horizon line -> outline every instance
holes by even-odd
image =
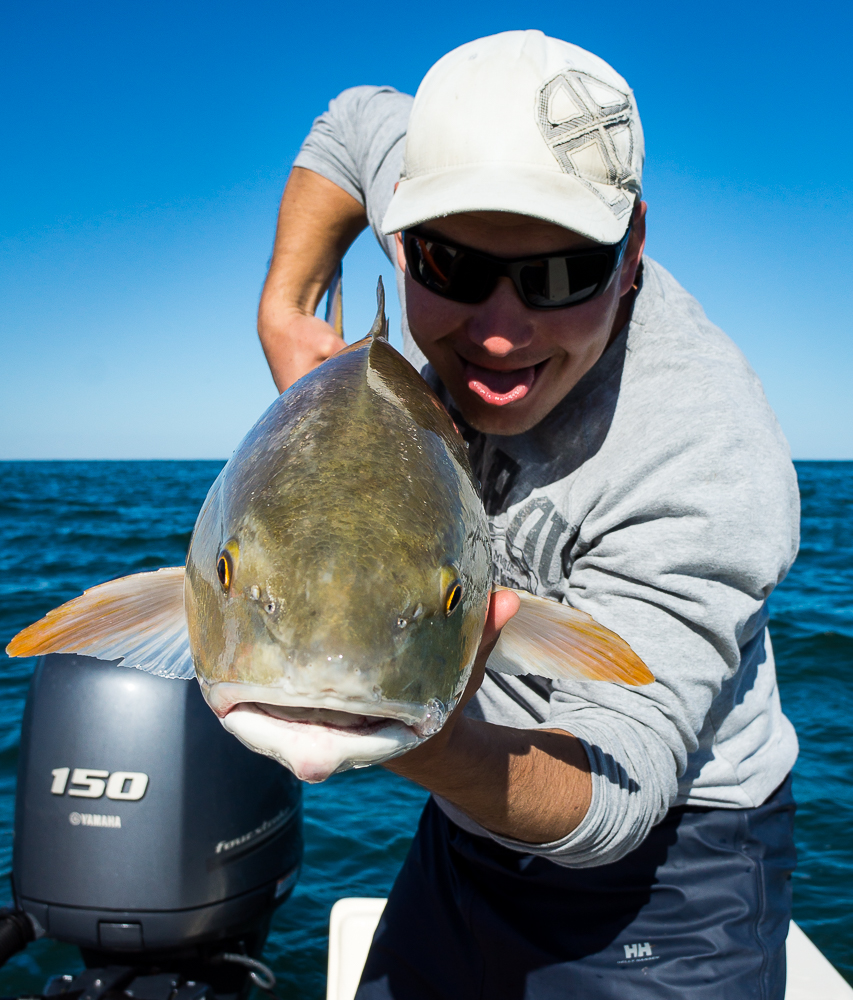
[[[185,462],[227,462],[229,457],[149,457],[145,458],[133,457],[110,458],[104,457],[91,458],[77,457],[36,457],[16,458],[0,457],[0,463],[47,462]],[[807,457],[792,457],[792,462],[842,462],[849,463],[853,462],[853,457],[848,458],[826,457],[821,458]]]

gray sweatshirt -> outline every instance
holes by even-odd
[[[767,598],[795,559],[798,543],[799,497],[789,449],[757,378],[738,349],[664,268],[647,258],[631,321],[597,363],[548,417],[527,433],[511,437],[483,435],[464,427],[491,527],[496,582],[568,602],[624,637],[655,674],[655,684],[635,689],[602,683],[488,676],[467,712],[490,722],[522,728],[561,728],[582,740],[592,768],[592,801],[587,815],[569,837],[535,846],[490,834],[445,800],[437,800],[447,814],[468,831],[573,868],[611,863],[637,846],[672,805],[740,808],[760,805],[784,779],[797,757],[796,734],[781,710],[767,622]],[[412,98],[388,88],[360,87],[343,92],[316,121],[295,162],[330,179],[364,204],[376,237],[394,262],[393,241],[379,229],[398,178]],[[453,411],[453,403],[412,340],[402,309],[405,351]]]

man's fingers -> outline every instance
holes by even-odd
[[[498,639],[501,630],[519,610],[520,600],[515,592],[503,589],[492,593],[485,625],[473,671],[463,701],[463,705],[476,692],[483,680],[486,662]]]
[[[321,318],[291,311],[278,318],[278,326],[274,329],[269,324],[260,331],[262,343],[277,387],[282,392],[303,376],[347,346],[344,340]]]
[[[482,640],[480,646],[490,645],[497,641],[500,631],[518,611],[520,606],[520,600],[517,594],[511,590],[502,589],[492,593]]]

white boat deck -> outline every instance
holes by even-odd
[[[353,1000],[371,941],[386,900],[378,898],[344,898],[336,902],[331,911],[328,968],[327,1000]],[[787,942],[787,956],[788,970],[786,1000],[853,1000],[853,990],[797,925],[792,922]]]

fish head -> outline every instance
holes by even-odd
[[[254,749],[279,759],[305,780],[320,780],[337,771],[390,759],[436,733],[456,705],[470,675],[484,625],[492,579],[488,529],[463,443],[448,415],[421,377],[388,344],[364,342],[321,366],[278,399],[239,448],[212,489],[196,525],[188,559],[185,601],[194,661],[205,698],[227,728]]]

